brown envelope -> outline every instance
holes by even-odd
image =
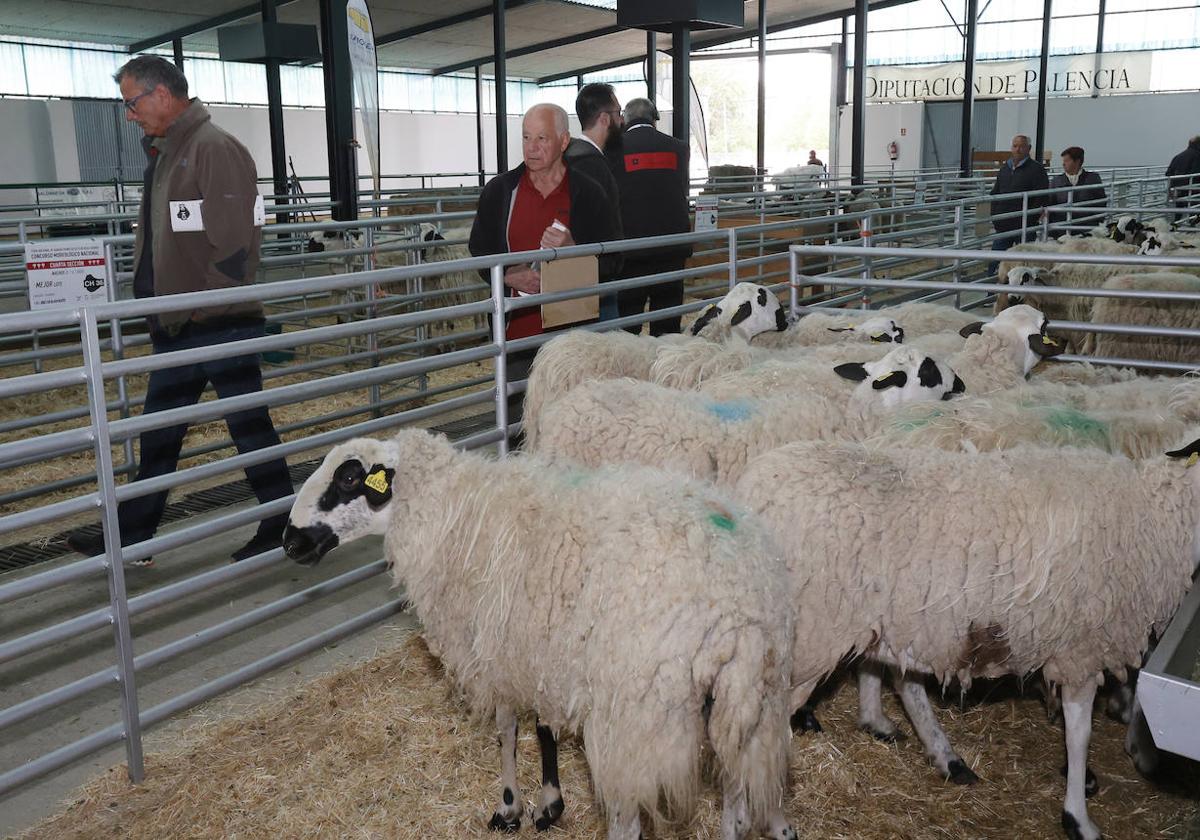
[[[541,291],[547,293],[563,291],[599,285],[597,256],[585,256],[543,262],[540,267]],[[551,328],[599,318],[599,296],[590,296],[543,305],[541,309],[543,330]]]

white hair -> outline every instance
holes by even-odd
[[[531,107],[525,114],[525,119],[531,116],[540,109],[549,110],[553,116],[555,129],[559,136],[570,133],[569,118],[567,111],[557,104],[549,103],[540,103]]]

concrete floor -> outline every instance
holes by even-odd
[[[385,575],[376,576],[138,675],[139,702],[143,710],[397,597]],[[135,654],[147,651],[380,558],[381,541],[373,539],[338,548],[315,568],[300,567],[285,559],[248,577],[135,617],[133,624]],[[409,614],[400,614],[266,675],[203,706],[206,717],[233,713],[285,692],[318,675],[371,656],[394,643],[398,628],[412,628],[416,622]],[[118,694],[115,685],[49,710],[0,734],[0,773],[12,768],[120,721]],[[67,642],[0,665],[0,708],[6,708],[115,663],[112,629],[106,627]],[[124,746],[120,743],[0,798],[0,835],[16,834],[56,811],[82,782],[126,760]],[[0,608],[0,637],[13,638],[108,604],[106,577],[100,576],[10,603]],[[252,526],[216,534],[199,543],[156,556],[154,568],[126,570],[130,596],[227,564],[229,553],[251,537]],[[175,718],[143,735],[147,752],[164,743],[187,722]],[[44,570],[51,564],[43,564],[1,577],[0,583]],[[78,558],[71,555],[51,563],[65,563]]]

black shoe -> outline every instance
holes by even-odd
[[[96,529],[88,528],[73,532],[67,536],[66,543],[71,549],[88,558],[105,554],[106,549],[103,528]],[[124,567],[139,567],[143,568],[153,566],[153,556],[137,560],[124,560]]]
[[[282,546],[282,531],[273,529],[265,533],[260,531],[246,544],[232,553],[231,557],[233,562],[241,561],[265,552]]]

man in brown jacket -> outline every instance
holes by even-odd
[[[260,255],[262,207],[257,191],[255,163],[245,146],[213,124],[201,101],[189,98],[187,78],[171,62],[156,56],[140,56],[126,63],[115,75],[129,120],[139,123],[148,157],[134,253],[134,293],[138,299],[252,284]],[[258,356],[253,353],[208,361],[187,362],[149,374],[144,414],[195,405],[209,382],[221,399],[261,391],[262,377]],[[264,335],[262,304],[254,303],[166,312],[147,317],[155,353],[195,349]],[[175,471],[188,425],[183,424],[142,433],[137,482]],[[151,539],[161,521],[168,493],[165,489],[122,502],[118,510],[122,546]],[[241,454],[281,443],[265,406],[232,413],[225,418],[233,441]],[[261,504],[292,494],[293,488],[284,459],[275,459],[245,468],[247,478]],[[288,514],[282,513],[261,521],[256,536],[232,555],[235,562],[279,546]],[[104,553],[103,534],[85,530],[69,536],[68,545],[89,557]]]

